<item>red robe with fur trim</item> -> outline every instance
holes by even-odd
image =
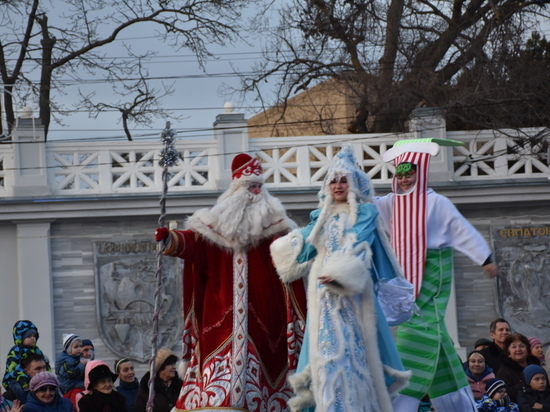
[[[176,407],[177,411],[216,408],[225,410],[258,411],[288,410],[286,402],[293,394],[286,381],[288,373],[295,369],[305,326],[305,293],[303,283],[299,282],[286,287],[281,283],[271,261],[269,246],[276,236],[273,232],[280,226],[286,233],[287,229],[281,220],[265,230],[268,236],[244,247],[238,246],[230,247],[212,227],[195,218],[192,230],[171,232],[171,245],[165,253],[184,259],[184,307],[185,325],[183,341],[183,360],[189,362],[183,378],[184,383]]]

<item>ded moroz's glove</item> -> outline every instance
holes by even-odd
[[[155,239],[158,243],[159,242],[166,239],[169,235],[169,229],[165,227],[160,227],[162,228],[157,228],[155,234]]]

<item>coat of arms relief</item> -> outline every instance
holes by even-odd
[[[127,357],[142,362],[147,361],[151,355],[151,340],[153,333],[152,319],[154,310],[154,299],[156,287],[155,274],[157,270],[156,243],[147,241],[134,241],[130,242],[94,242],[94,263],[96,275],[96,301],[98,329],[107,347],[120,357]],[[159,328],[158,347],[172,347],[181,341],[183,328],[182,309],[182,301],[181,260],[175,259],[163,258],[163,284],[160,291]]]

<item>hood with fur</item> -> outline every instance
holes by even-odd
[[[330,182],[335,179],[337,180],[345,176],[347,179],[349,187],[347,201],[349,205],[349,214],[351,227],[357,222],[358,204],[363,203],[372,203],[372,196],[374,196],[374,191],[370,179],[357,163],[355,159],[353,147],[348,144],[343,146],[334,158],[333,164],[326,175],[321,189],[318,194],[319,198],[319,209],[321,209],[321,213],[314,228],[310,234],[307,240],[313,244],[315,244],[323,227],[326,222],[327,217],[331,214],[335,205],[330,188]]]

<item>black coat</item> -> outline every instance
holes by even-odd
[[[101,412],[105,411],[114,412],[127,412],[126,401],[123,395],[114,390],[109,394],[104,394],[98,391],[93,391],[83,396],[78,402],[78,407],[80,412]]]
[[[501,366],[497,373],[495,374],[497,379],[501,379],[505,382],[511,401],[517,403],[517,395],[525,386],[523,371],[524,367],[506,356],[501,356]],[[540,365],[539,360],[530,354],[527,358],[527,364],[533,364]]]
[[[170,412],[175,405],[182,387],[183,382],[176,376],[171,382],[170,386],[166,386],[162,380],[157,377],[154,382],[155,398],[154,396],[153,411],[156,412]],[[147,372],[140,381],[140,386],[135,404],[135,412],[146,412],[146,407],[149,395],[148,381],[149,381],[150,372]]]
[[[539,391],[535,390],[528,386],[518,393],[517,402],[521,412],[550,412],[550,389],[547,388],[545,391]],[[532,407],[535,403],[539,403],[543,405],[543,409],[533,409]]]
[[[488,347],[481,350],[481,354],[485,357],[486,366],[490,367],[496,375],[501,365],[501,356],[504,356],[504,351],[493,341]]]

